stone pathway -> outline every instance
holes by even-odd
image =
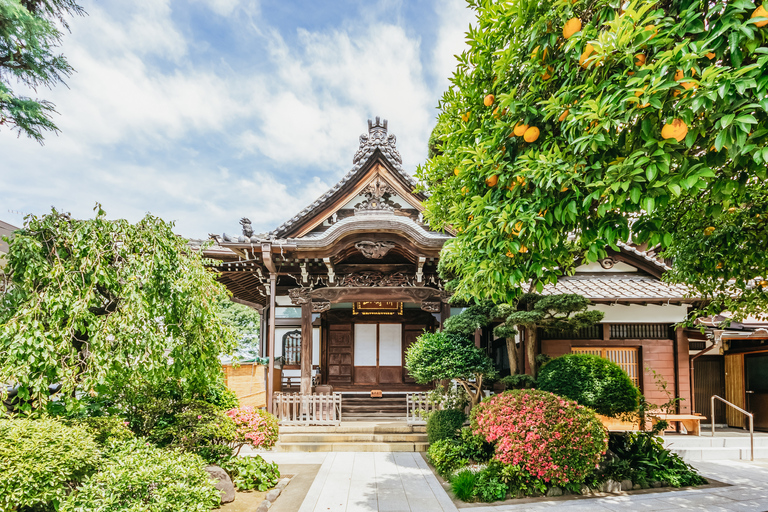
[[[280,464],[322,464],[298,512],[447,512],[458,511],[419,453],[406,452],[394,453],[375,452],[287,453],[267,453],[261,455]],[[680,510],[715,511],[768,511],[768,459],[754,462],[740,461],[710,461],[692,463],[705,476],[730,485],[729,486],[656,493],[621,495],[598,498],[557,498],[549,500],[505,505],[470,504],[466,507],[473,512],[529,511],[571,512],[586,511],[657,511]]]

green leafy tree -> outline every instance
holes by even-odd
[[[259,342],[260,316],[258,312],[252,308],[235,302],[227,298],[222,298],[219,303],[220,311],[220,315],[224,321],[235,329],[238,339],[238,351],[247,356],[257,356],[259,352]]]
[[[756,248],[768,241],[768,98],[768,19],[766,9],[749,0],[715,3],[699,0],[675,0],[659,3],[643,0],[584,0],[549,2],[518,0],[511,2],[469,0],[470,7],[477,11],[477,22],[467,33],[468,48],[459,58],[451,87],[442,97],[431,158],[417,172],[430,194],[425,215],[432,227],[453,230],[457,236],[445,245],[440,266],[455,276],[458,299],[481,298],[509,304],[526,291],[537,291],[573,270],[574,256],[593,263],[622,240],[649,244],[675,260],[669,280],[692,285],[696,294],[712,299],[711,313],[726,307],[738,314],[768,309],[768,261]]]
[[[205,267],[201,253],[190,250],[186,240],[172,233],[173,225],[149,214],[135,225],[123,220],[108,220],[104,211],[99,206],[94,219],[77,220],[55,210],[42,217],[29,216],[10,242],[7,271],[9,285],[0,300],[0,381],[18,387],[18,396],[27,406],[44,404],[48,398],[48,386],[57,382],[66,396],[78,391],[93,392],[101,386],[116,387],[135,381],[161,383],[171,378],[189,392],[201,392],[222,376],[218,355],[234,350],[235,333],[219,315],[218,300],[226,291],[212,272]]]
[[[491,379],[497,376],[492,361],[484,352],[477,348],[465,335],[445,332],[428,333],[424,332],[406,351],[405,364],[407,370],[417,383],[426,384],[441,380],[456,380],[466,391],[470,398],[472,406],[476,405],[482,397],[482,388],[484,379]]]
[[[64,30],[68,30],[68,18],[73,15],[84,15],[83,9],[73,0],[2,0],[0,4],[0,126],[7,126],[40,142],[43,140],[43,131],[58,131],[50,116],[55,112],[53,104],[45,100],[33,99],[20,94],[12,89],[12,81],[34,91],[41,86],[51,87],[62,81],[73,72],[65,57],[57,52]]]

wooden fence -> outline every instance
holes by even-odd
[[[427,393],[423,392],[406,393],[407,417],[407,424],[411,425],[418,424],[426,424],[426,414],[438,409],[438,407],[427,399]]]
[[[336,426],[340,425],[342,417],[341,409],[342,401],[341,393],[336,392],[328,394],[277,393],[273,394],[273,410],[281,425],[331,425]]]

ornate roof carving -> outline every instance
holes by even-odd
[[[396,244],[391,241],[362,241],[355,244],[355,246],[366,258],[373,259],[382,259]]]
[[[382,120],[377,116],[374,121],[368,119],[368,134],[361,134],[359,141],[359,148],[353,158],[353,164],[357,164],[367,159],[367,156],[374,150],[379,148],[390,160],[402,165],[402,159],[396,148],[396,138],[394,134],[388,134],[387,127],[388,122],[386,119]]]
[[[375,176],[377,177],[363,189],[363,193],[366,198],[365,200],[355,205],[355,212],[370,211],[378,210],[393,211],[401,208],[401,205],[391,200],[391,196],[396,195],[396,191],[392,186],[379,176]]]

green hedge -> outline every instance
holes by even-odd
[[[97,468],[101,454],[98,446],[88,431],[81,427],[69,426],[50,418],[35,419],[0,419],[0,512],[29,509],[37,511],[55,511],[73,488]]]
[[[430,413],[427,422],[426,430],[429,442],[431,444],[443,439],[451,439],[456,437],[459,431],[467,419],[467,416],[461,411],[454,409],[446,409],[444,410],[438,410]]]
[[[88,512],[92,511],[111,512],[208,512],[220,504],[220,495],[204,470],[205,463],[199,456],[174,450],[158,448],[143,440],[135,439],[112,444],[99,472],[86,479],[61,507],[60,512]]]
[[[637,410],[640,393],[627,374],[619,365],[599,356],[584,354],[568,354],[552,360],[542,368],[537,379],[537,388],[574,400],[580,404],[590,407],[600,414],[614,416]]]

